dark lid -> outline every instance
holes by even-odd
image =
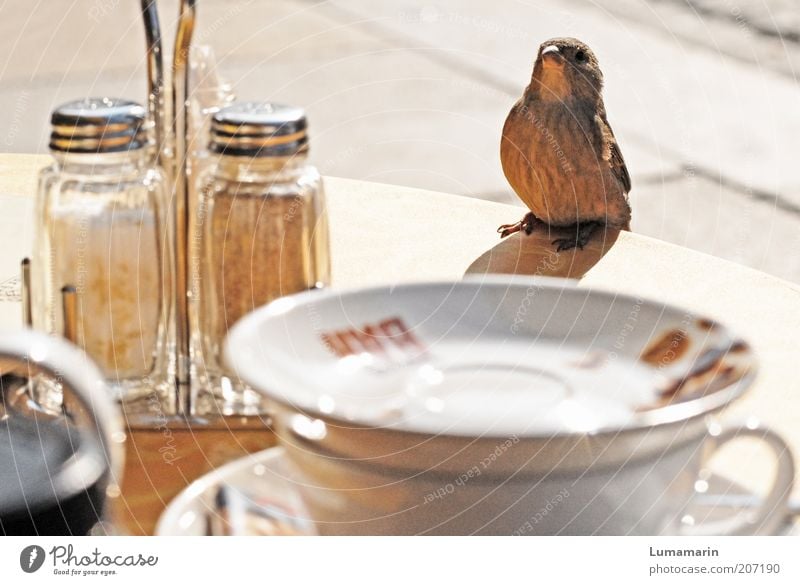
[[[307,122],[304,110],[298,107],[262,102],[242,102],[224,108],[214,115],[211,126],[211,137],[209,149],[213,152],[230,156],[269,157],[289,156],[308,151]]]
[[[51,120],[52,130],[50,141],[50,149],[59,152],[94,153],[117,152],[142,148],[150,142],[149,132],[150,126],[145,108],[132,101],[115,98],[101,97],[103,98],[88,98],[67,103],[60,106],[53,112]]]
[[[83,439],[77,430],[63,420],[40,416],[33,419],[11,415],[0,422],[0,534],[86,534],[92,526],[100,520],[103,512],[103,496],[105,469],[83,470],[94,476],[87,479],[88,487],[66,485],[58,479],[64,468],[76,455]]]

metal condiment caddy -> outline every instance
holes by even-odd
[[[156,174],[144,180],[145,189],[157,193],[154,180],[173,187],[169,230],[160,230],[162,247],[167,252],[169,277],[159,282],[170,302],[159,306],[160,313],[166,316],[159,332],[164,334],[169,366],[164,369],[161,383],[153,382],[146,390],[121,395],[120,399],[128,426],[133,431],[162,433],[168,430],[264,431],[268,423],[268,409],[258,395],[248,389],[250,400],[232,401],[203,375],[198,375],[197,356],[205,346],[202,327],[193,321],[199,314],[199,309],[193,305],[192,224],[197,169],[191,169],[189,77],[189,58],[196,21],[196,0],[181,0],[172,67],[165,70],[161,34],[156,0],[140,0],[147,45],[148,103],[140,120],[135,117],[136,103],[108,100],[88,100],[65,105],[54,113],[51,149],[59,153],[83,153],[84,157],[113,152],[109,140],[118,135],[126,140],[125,155],[133,142],[136,148],[146,148]],[[100,321],[79,303],[75,283],[48,275],[50,302],[46,309],[60,316],[50,319],[45,327],[86,348],[90,334],[81,328]],[[317,268],[309,272],[309,258],[304,258],[304,277],[295,279],[308,289],[326,285],[329,278],[327,232],[321,188],[311,196],[311,206],[315,209],[312,221],[318,221],[321,227],[310,262]],[[41,327],[37,299],[36,258],[24,259],[22,266],[22,310],[24,325]],[[298,114],[290,121],[290,130],[302,138],[300,145],[290,156],[304,156],[306,146],[304,114]],[[235,118],[242,107],[214,117],[216,125]],[[126,212],[134,211],[141,234],[142,212],[123,199]],[[86,107],[102,109],[102,116],[87,123]],[[76,115],[59,125],[58,120],[76,104],[80,107]],[[251,144],[251,136],[233,132],[231,140]],[[61,301],[55,311],[52,298],[60,289]],[[68,134],[57,146],[52,146],[62,130]],[[49,208],[36,220],[50,222]],[[33,391],[35,400],[46,403],[49,398]],[[217,151],[231,159],[243,153]],[[54,268],[45,261],[41,269],[53,274]],[[264,153],[255,154],[258,164],[264,165]],[[241,122],[242,127],[253,128],[253,123],[248,119]],[[143,145],[135,142],[146,133],[148,142]],[[117,366],[120,359],[115,350],[111,358]],[[285,129],[275,134],[285,143]],[[112,265],[104,268],[109,275],[116,267]],[[140,279],[142,270],[138,268],[133,279]],[[214,129],[216,144],[220,141],[219,132]],[[83,150],[87,137],[91,146]],[[118,206],[110,213],[119,216]],[[108,113],[108,108],[115,108],[113,116]],[[56,231],[49,225],[44,230]],[[275,198],[271,192],[264,197]]]

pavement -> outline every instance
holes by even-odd
[[[800,130],[800,88],[795,77],[800,68],[800,15],[795,0],[617,0],[594,4],[578,0],[395,0],[391,2],[290,0],[200,0],[196,42],[215,47],[221,73],[232,83],[239,98],[286,102],[306,106],[311,124],[313,160],[325,174],[425,188],[508,203],[518,203],[502,174],[498,155],[500,131],[507,111],[526,86],[538,44],[551,36],[576,36],[588,42],[598,55],[606,78],[605,104],[632,176],[633,230],[759,269],[800,283],[800,165],[797,161]],[[46,152],[49,112],[61,102],[91,94],[118,95],[145,100],[143,36],[136,3],[119,0],[62,0],[57,4],[40,0],[7,0],[0,7],[0,119],[0,152]],[[164,29],[173,31],[177,0],[161,0]]]

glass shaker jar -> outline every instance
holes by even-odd
[[[200,268],[200,328],[202,356],[198,367],[212,388],[226,399],[242,399],[244,387],[221,361],[222,346],[228,330],[247,313],[282,296],[328,285],[330,280],[329,236],[322,181],[318,170],[307,163],[308,143],[306,115],[301,108],[265,103],[239,103],[222,109],[213,116],[209,150],[217,155],[216,166],[202,183],[198,225],[202,226],[202,262]]]
[[[32,286],[34,327],[55,334],[63,334],[66,326],[72,333],[70,339],[86,351],[121,398],[132,399],[167,386],[167,355],[166,338],[169,303],[169,256],[165,246],[167,227],[163,205],[167,200],[163,175],[155,165],[145,108],[131,101],[108,98],[92,98],[64,104],[53,112],[50,149],[55,163],[41,172],[36,210],[36,231]],[[76,292],[74,310],[67,311],[62,301],[62,291],[69,289]],[[65,312],[73,322],[65,324]]]

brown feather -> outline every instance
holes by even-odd
[[[588,55],[586,62],[575,66],[567,62],[562,71],[543,67],[541,53],[537,60],[531,82],[523,96],[512,108],[505,122],[501,143],[501,162],[508,181],[520,198],[536,216],[551,225],[563,226],[592,221],[599,221],[615,227],[625,227],[631,218],[627,197],[631,182],[622,154],[607,119],[601,97],[602,77],[593,55],[586,45],[572,39],[556,39],[545,43],[543,47],[558,42],[562,53],[569,57],[580,50]]]

